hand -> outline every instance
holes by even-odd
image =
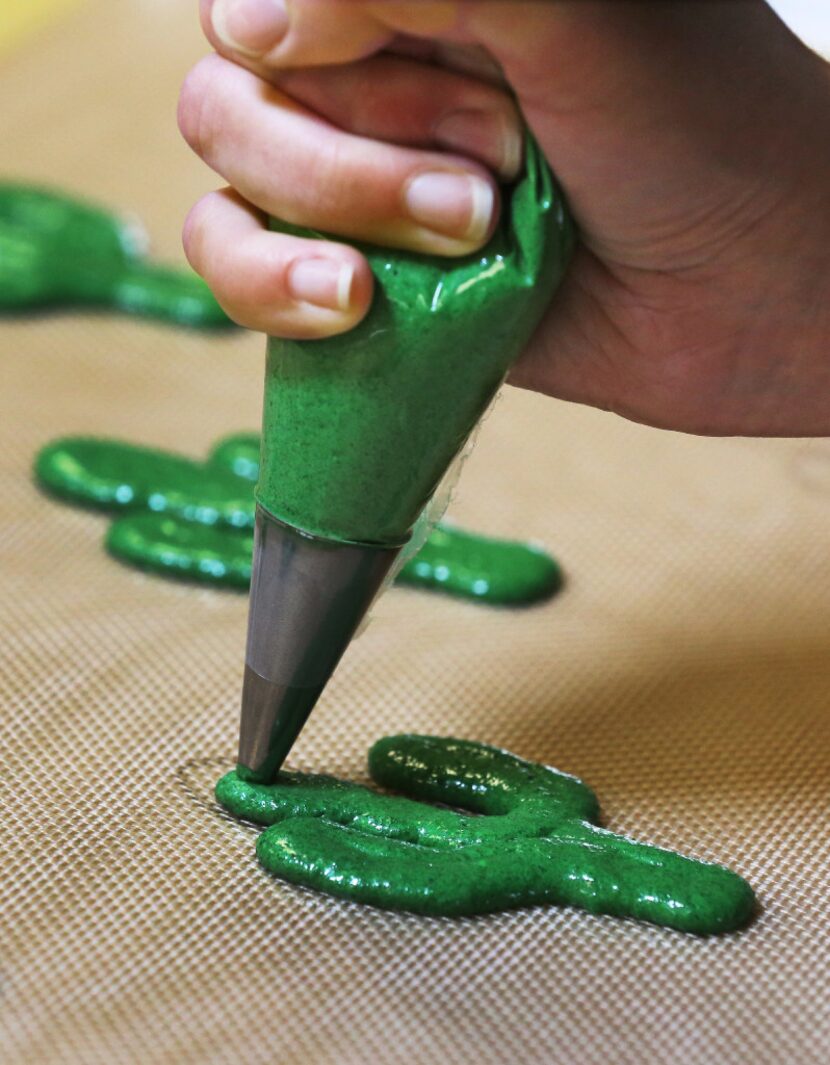
[[[369,770],[376,783],[410,798],[384,795],[329,777],[283,772],[270,786],[245,782],[233,771],[220,780],[215,790],[218,801],[235,816],[269,826],[257,842],[257,855],[266,869],[287,880],[373,905],[431,915],[457,916],[544,903],[577,905],[591,912],[634,917],[684,931],[706,933],[732,930],[746,924],[755,903],[752,891],[739,876],[720,866],[703,863],[608,832],[597,826],[599,812],[595,794],[581,781],[550,768],[527,762],[500,749],[465,741],[406,735],[381,739],[369,753]],[[470,816],[445,807],[455,807],[481,816]]]
[[[830,160],[830,78],[827,66],[792,35],[763,1],[693,3],[602,0],[424,0],[418,3],[323,0],[201,0],[202,25],[218,54],[201,61],[181,92],[180,125],[190,144],[232,187],[198,203],[185,228],[185,250],[233,318],[254,329],[291,337],[315,337],[350,328],[367,311],[372,281],[363,258],[345,243],[314,244],[265,231],[265,212],[339,236],[455,255],[483,245],[498,213],[497,179],[511,179],[519,165],[519,117],[504,80],[509,83],[568,196],[582,233],[582,245],[568,279],[511,378],[513,383],[669,428],[702,433],[830,434],[830,214],[826,207]]]

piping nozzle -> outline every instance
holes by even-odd
[[[285,524],[258,505],[256,515],[245,671],[243,684],[237,772],[245,779],[265,783],[273,781],[340,659],[382,585],[401,548],[346,543],[313,536]]]

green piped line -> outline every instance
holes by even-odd
[[[250,584],[254,510],[253,487],[258,472],[259,436],[247,433],[224,438],[212,450],[206,464],[173,453],[117,441],[87,437],[66,437],[42,448],[35,461],[35,478],[49,493],[70,502],[122,515],[111,524],[105,540],[108,552],[124,562],[160,575],[243,589]],[[445,525],[435,527],[418,553],[408,561],[396,578],[398,583],[493,605],[522,606],[548,599],[562,586],[562,573],[556,561],[542,549],[530,544],[490,538]]]
[[[76,306],[111,309],[191,327],[215,328],[232,324],[204,282],[193,272],[161,266],[147,260],[135,226],[127,224],[109,212],[54,190],[0,181],[0,312],[20,312],[39,308]]]
[[[489,746],[461,740],[407,735],[382,738],[369,753],[369,770],[376,784],[401,794],[385,795],[330,777],[283,772],[272,785],[247,783],[231,771],[216,784],[216,799],[233,815],[266,826],[255,847],[262,866],[282,879],[354,901],[432,916],[474,915],[538,904],[574,905],[593,913],[635,918],[682,931],[706,934],[732,931],[746,925],[755,907],[754,895],[747,882],[730,870],[608,832],[598,826],[599,808],[595,794],[580,780]]]

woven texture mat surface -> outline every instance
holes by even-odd
[[[0,1056],[8,1065],[311,1062],[322,1065],[592,1063],[822,1063],[830,1059],[830,861],[830,451],[824,443],[697,440],[632,426],[612,417],[508,390],[485,426],[452,508],[458,522],[496,534],[545,540],[567,569],[569,587],[551,604],[522,612],[495,611],[401,588],[384,597],[367,632],[351,648],[292,757],[293,765],[365,780],[365,751],[382,734],[406,730],[478,738],[582,776],[597,790],[611,828],[734,866],[758,891],[763,913],[745,933],[710,941],[562,909],[538,909],[474,920],[426,920],[361,908],[270,880],[255,864],[253,831],[220,815],[210,789],[234,754],[246,615],[245,596],[160,582],[120,566],[102,553],[105,519],[45,500],[29,482],[34,450],[57,433],[100,433],[202,454],[221,433],[257,426],[263,343],[251,335],[206,337],[105,316],[63,314],[0,322],[2,393],[0,465],[0,796]],[[0,135],[6,172],[67,187],[144,216],[163,256],[176,257],[180,217],[211,179],[179,144],[173,123],[176,84],[201,47],[190,2],[114,0],[90,6],[0,68]]]

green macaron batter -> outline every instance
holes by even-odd
[[[755,905],[750,885],[728,869],[633,840],[600,828],[597,797],[582,781],[551,768],[526,761],[500,749],[474,742],[403,734],[379,740],[369,753],[369,771],[377,784],[400,795],[382,794],[330,777],[284,772],[270,785],[247,783],[231,771],[216,784],[216,798],[233,815],[266,826],[255,847],[260,863],[277,877],[346,899],[431,916],[462,916],[540,904],[574,905],[593,913],[635,918],[685,932],[707,934],[733,931],[748,923]]]
[[[500,224],[484,250],[457,260],[363,246],[375,278],[375,295],[369,314],[356,328],[343,335],[312,341],[270,340],[267,360],[263,420],[263,452],[256,499],[268,512],[289,525],[333,540],[392,546],[403,544],[446,470],[490,402],[510,366],[527,343],[564,272],[573,248],[573,227],[560,192],[536,143],[527,137],[525,172],[513,187],[504,190]],[[309,233],[275,223],[275,228]]]

